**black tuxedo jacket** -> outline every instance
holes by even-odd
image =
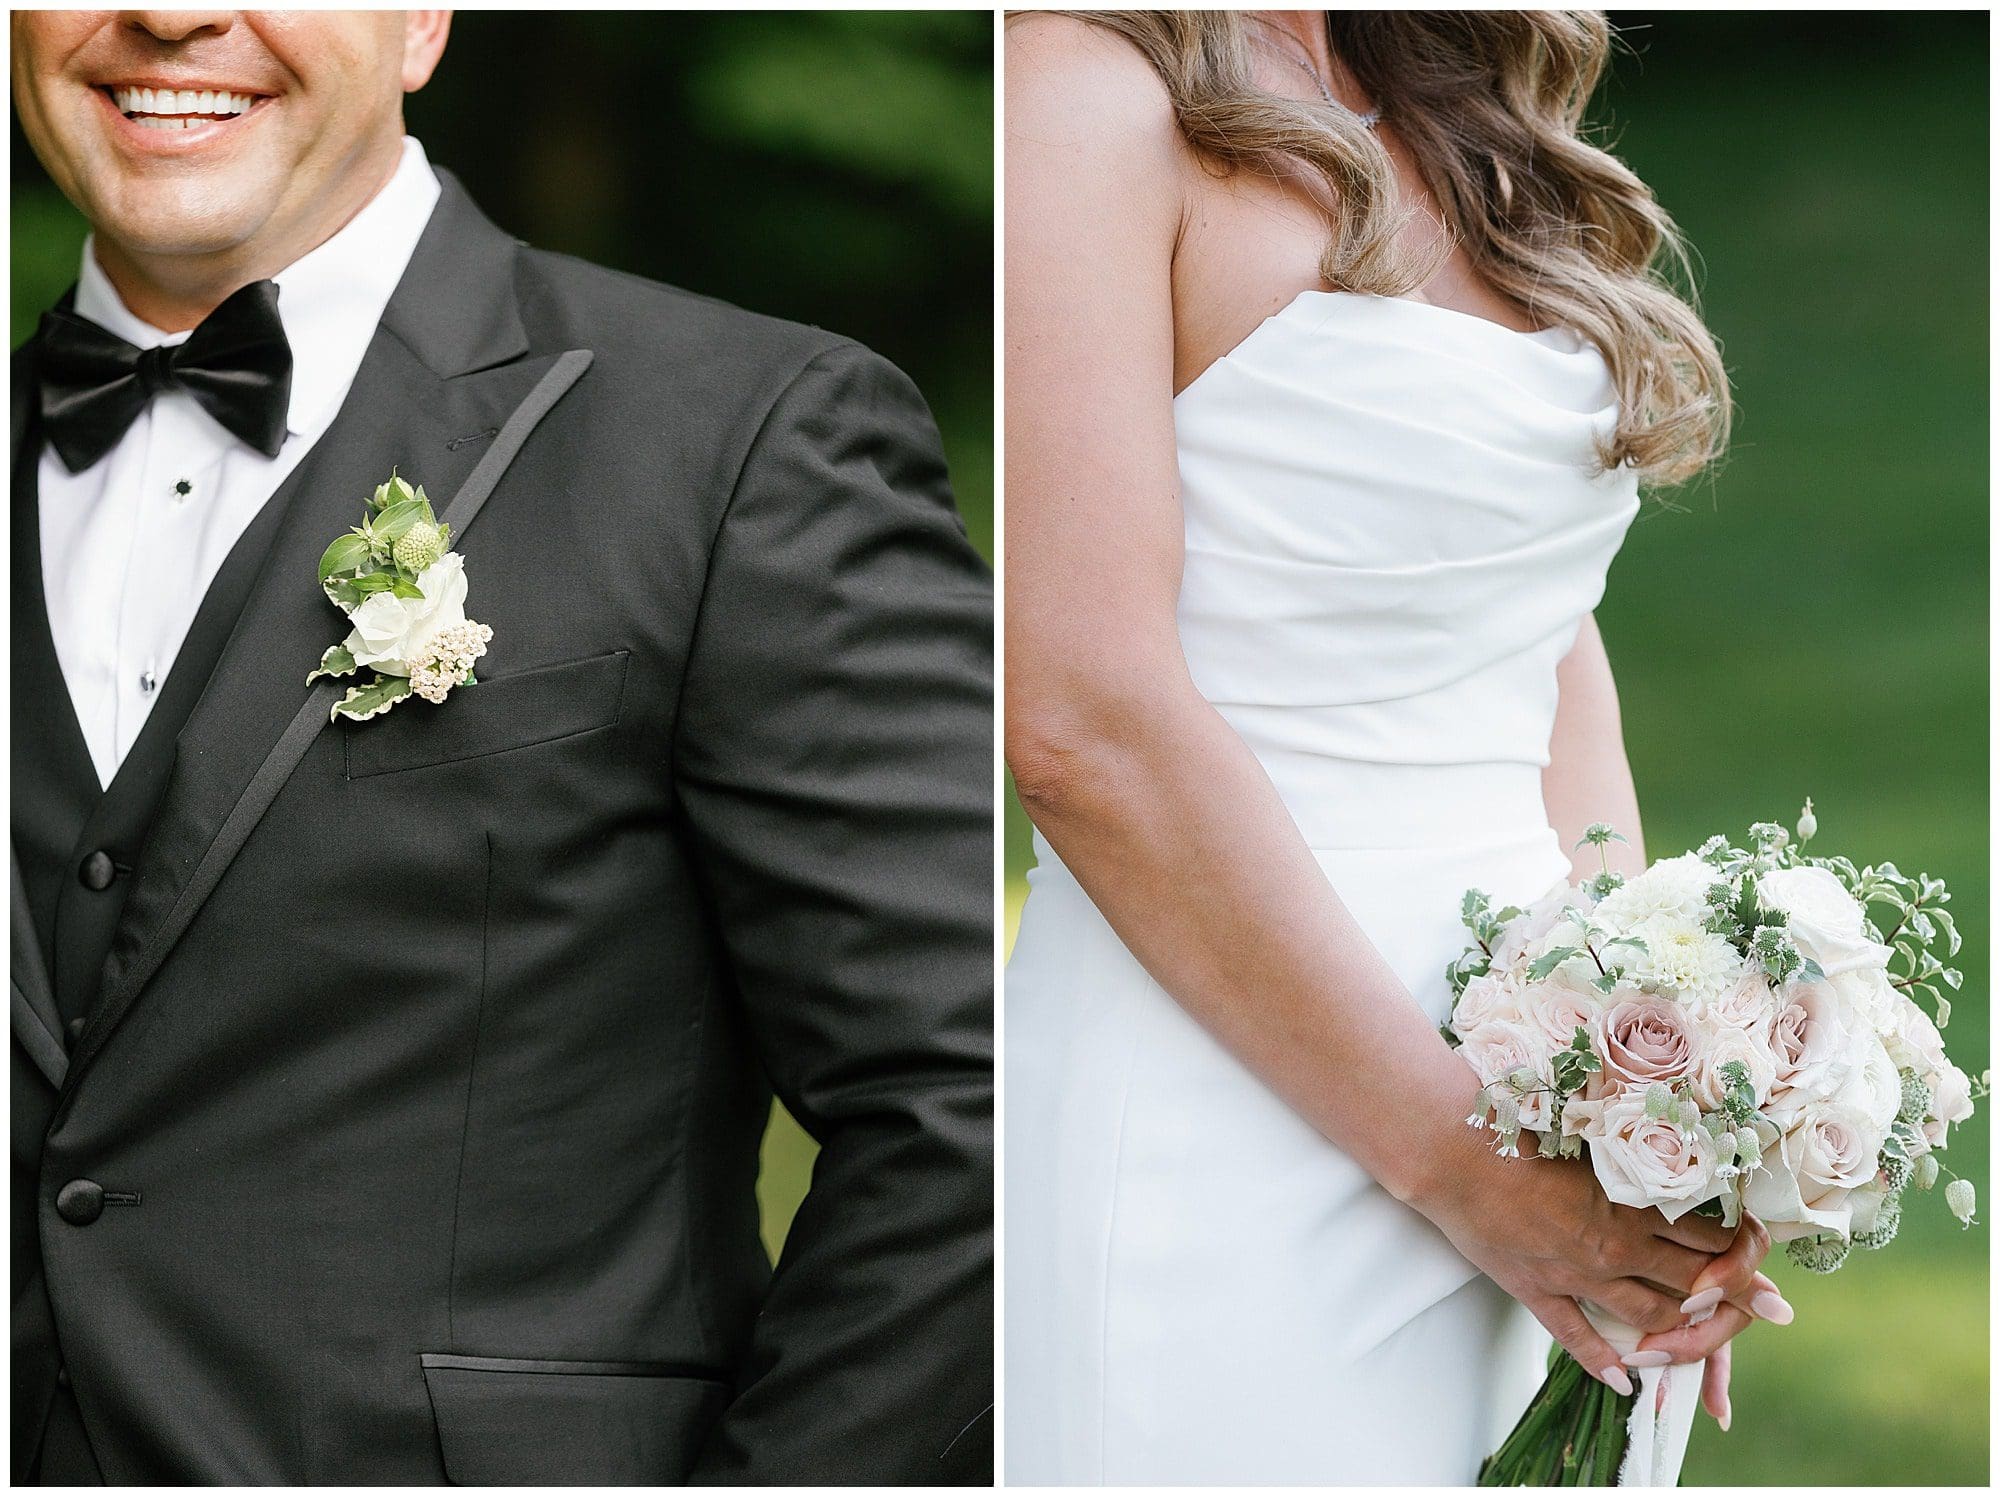
[[[284,509],[235,625],[180,735],[85,1021],[66,1035],[16,874],[12,972],[15,1197],[13,1443],[17,1479],[34,1453],[60,1375],[111,1483],[987,1482],[991,1463],[991,584],[953,509],[933,424],[909,381],[858,345],[524,246],[494,229],[450,180],[336,421],[271,502]],[[495,631],[476,686],[363,723],[328,722],[337,684],[304,679],[346,626],[315,585],[316,560],[393,468],[427,487],[466,561],[470,613]],[[776,1274],[767,1269],[752,1187],[772,1090],[823,1146]],[[16,447],[32,440],[33,343],[15,357]],[[57,1203],[71,1182],[90,1182],[108,1203],[87,1223]],[[67,701],[14,702],[16,721],[58,722]]]

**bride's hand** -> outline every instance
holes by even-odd
[[[1770,1279],[1755,1269],[1770,1248],[1768,1233],[1759,1221],[1746,1213],[1728,1250],[1705,1271],[1686,1304],[1694,1315],[1713,1306],[1713,1315],[1697,1323],[1646,1336],[1640,1343],[1640,1352],[1663,1355],[1676,1364],[1707,1359],[1702,1388],[1702,1405],[1726,1432],[1731,1416],[1729,1397],[1731,1340],[1757,1318],[1779,1325],[1790,1323],[1794,1313]]]
[[[1740,1230],[1692,1213],[1671,1224],[1658,1212],[1610,1203],[1588,1165],[1578,1160],[1497,1157],[1487,1135],[1464,1125],[1464,1109],[1432,1143],[1422,1176],[1402,1197],[1440,1228],[1460,1252],[1527,1308],[1586,1370],[1622,1393],[1632,1388],[1625,1368],[1706,1357],[1753,1318],[1790,1319],[1773,1287],[1755,1271],[1770,1243],[1762,1226],[1747,1216]],[[1628,1361],[1597,1333],[1577,1304],[1588,1299],[1649,1336]],[[1716,1315],[1689,1329],[1687,1318],[1704,1308],[1700,1295],[1721,1288]]]

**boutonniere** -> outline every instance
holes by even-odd
[[[386,712],[411,694],[441,704],[455,686],[475,684],[473,664],[484,655],[493,629],[465,617],[464,606],[468,588],[462,557],[450,550],[450,527],[439,523],[421,486],[414,488],[392,472],[392,478],[374,491],[361,524],[330,543],[318,566],[319,582],[329,600],[342,609],[352,627],[346,639],[328,649],[307,684],[325,676],[358,678],[332,709],[332,716],[364,720]]]

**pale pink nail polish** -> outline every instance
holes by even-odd
[[[1689,1315],[1697,1315],[1713,1309],[1721,1302],[1724,1292],[1721,1286],[1712,1286],[1690,1296],[1680,1306],[1681,1313]]]
[[[1774,1291],[1764,1290],[1757,1293],[1751,1301],[1751,1308],[1758,1317],[1773,1324],[1782,1326],[1791,1323],[1794,1317],[1793,1307]]]
[[[1725,1433],[1729,1432],[1732,1416],[1732,1409],[1726,1401],[1718,1422],[1720,1430]]]
[[[1670,1354],[1661,1350],[1651,1349],[1631,1352],[1623,1355],[1622,1360],[1626,1366],[1634,1368],[1658,1367],[1668,1365],[1672,1360]]]
[[[1600,1374],[1600,1378],[1604,1383],[1622,1396],[1631,1396],[1633,1392],[1633,1384],[1623,1367],[1614,1364],[1604,1369]]]

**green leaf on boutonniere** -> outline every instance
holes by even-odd
[[[378,542],[387,542],[391,545],[413,526],[421,521],[428,523],[429,507],[428,501],[420,498],[409,498],[392,504],[375,519],[371,527],[373,535]]]
[[[331,543],[321,558],[318,575],[322,583],[335,574],[351,571],[365,563],[369,558],[371,548],[367,538],[350,532]]]
[[[332,646],[325,653],[318,668],[306,678],[306,684],[310,685],[322,676],[337,677],[354,674],[358,667],[345,643]]]
[[[358,722],[385,712],[411,693],[411,682],[407,677],[378,676],[373,682],[351,688],[332,708],[332,718],[346,716]]]

